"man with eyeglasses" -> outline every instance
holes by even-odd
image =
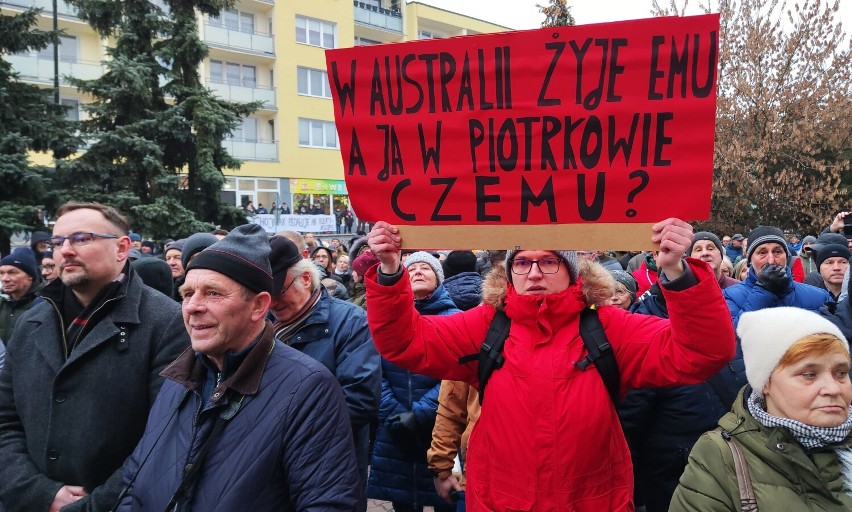
[[[270,241],[271,253],[269,257],[273,272],[272,301],[269,310],[276,320],[273,326],[275,338],[319,361],[335,375],[343,391],[352,428],[362,489],[366,489],[367,469],[369,462],[369,435],[371,422],[376,422],[381,395],[381,360],[371,338],[364,310],[352,303],[331,297],[321,282],[318,268],[311,260],[305,259],[292,240],[284,236],[276,236]],[[366,510],[366,497],[359,504],[358,510]]]
[[[479,385],[476,359],[464,356],[478,354],[497,308],[502,309],[511,322],[502,355],[505,363],[490,376],[479,419],[470,439],[467,460],[466,504],[474,510],[528,510],[633,511],[633,476],[630,455],[615,409],[600,375],[582,362],[587,353],[579,331],[580,311],[612,297],[612,281],[607,288],[599,276],[579,274],[576,253],[562,250],[510,250],[506,257],[506,290],[484,293],[485,303],[467,311],[446,316],[420,316],[413,307],[413,292],[400,264],[401,235],[396,227],[379,221],[369,235],[369,244],[381,263],[366,272],[368,319],[376,346],[385,358],[413,372]],[[692,241],[692,227],[677,218],[654,224],[651,241],[659,244],[660,279],[669,305],[670,320],[633,314],[614,306],[597,307],[599,320],[613,349],[620,374],[622,396],[629,388],[668,386],[701,382],[727,363],[734,354],[734,330],[727,318],[727,309],[713,271],[701,260],[682,260]]]
[[[46,251],[43,255],[39,269],[42,277],[47,284],[51,282],[59,277],[59,269],[53,257],[53,251]]]
[[[128,263],[127,256],[131,246],[127,220],[113,208],[95,203],[66,203],[58,211],[50,243],[61,276],[40,291],[41,301],[21,316],[8,343],[6,363],[0,374],[0,500],[7,511],[105,511],[111,509],[121,489],[122,465],[141,437],[149,410],[164,380],[158,373],[190,344],[177,303],[143,284]]]

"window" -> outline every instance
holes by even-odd
[[[255,33],[255,14],[228,8],[219,16],[211,16],[211,25],[223,27],[232,30],[247,33]]]
[[[210,59],[210,81],[216,83],[225,83],[231,85],[239,85],[252,88],[257,86],[256,72],[256,67],[242,64],[226,62]]]
[[[444,37],[444,36],[438,33],[428,31],[420,30],[418,33],[418,39],[422,40],[427,39],[439,39]]]
[[[65,36],[60,36],[59,53],[59,60],[63,62],[77,62],[78,58],[78,42],[76,37],[72,36]],[[53,60],[54,56],[52,44],[38,52],[38,58],[40,59]]]
[[[335,126],[333,122],[322,121],[318,120],[299,118],[299,146],[334,149],[339,149]]]
[[[262,205],[270,210],[272,203],[277,202],[279,198],[279,189],[277,180],[246,178],[227,178],[222,191],[223,193],[227,194],[227,201],[236,202],[238,206],[245,206],[249,201],[253,202],[255,207]]]
[[[369,39],[358,36],[355,36],[354,42],[354,46],[370,46],[380,44],[382,43],[379,41]]]
[[[335,33],[337,26],[333,23],[301,16],[296,16],[296,42],[327,48],[336,48],[335,42],[336,38]]]
[[[258,142],[258,127],[257,118],[251,117],[247,117],[243,119],[241,124],[236,127],[230,136],[231,139],[239,141],[252,142]]]
[[[331,94],[328,76],[326,71],[301,67],[297,67],[297,89],[299,94],[307,95],[326,98],[332,98]]]
[[[65,107],[66,107],[65,116],[66,119],[72,121],[79,121],[80,117],[79,112],[79,101],[74,99],[61,99],[60,104]]]

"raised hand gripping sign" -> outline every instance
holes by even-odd
[[[672,216],[693,220],[709,217],[712,184],[719,18],[716,14],[690,17],[660,18],[584,26],[554,28],[331,50],[325,53],[346,180],[352,206],[361,218],[417,227],[464,226],[462,238],[471,247],[471,234],[489,243],[478,247],[534,246],[583,237],[583,248],[635,248],[623,224],[650,223]],[[647,246],[647,229],[634,239]]]

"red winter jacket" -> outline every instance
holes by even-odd
[[[513,510],[632,511],[633,477],[630,456],[617,415],[601,378],[596,371],[580,371],[573,363],[584,358],[585,348],[579,334],[579,312],[586,306],[581,279],[564,292],[545,296],[521,296],[508,284],[504,305],[512,324],[504,349],[505,363],[490,379],[480,418],[469,440],[466,499],[468,510]],[[698,383],[712,375],[734,356],[734,334],[729,312],[714,274],[704,262],[690,259],[689,264],[700,283],[680,292],[665,290],[670,320],[629,313],[617,307],[600,307],[599,316],[618,361],[624,394],[629,388],[673,386]],[[476,362],[460,365],[457,358],[478,352],[495,312],[493,305],[485,304],[464,312],[442,317],[421,317],[415,310],[407,274],[393,286],[378,285],[376,266],[366,273],[368,320],[375,344],[384,357],[412,371],[444,379],[461,380],[478,386]]]

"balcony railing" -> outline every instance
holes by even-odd
[[[26,8],[26,9],[35,7],[43,9],[43,15],[52,15],[53,9],[52,4],[52,0],[4,0],[0,3],[7,6]],[[78,12],[76,8],[69,5],[62,0],[57,0],[57,14],[63,16],[77,17]]]
[[[54,79],[54,62],[52,58],[47,59],[31,54],[8,55],[6,59],[11,63],[14,70],[20,74],[21,78],[47,83],[52,83]],[[74,61],[60,60],[59,65],[60,82],[66,85],[65,75],[80,79],[89,80],[99,78],[103,73],[103,67],[97,62],[79,60]]]
[[[261,86],[253,86],[238,84],[231,84],[208,80],[207,86],[222,98],[230,101],[245,102],[263,101],[263,108],[270,109],[274,109],[276,106],[275,89]]]
[[[355,22],[360,23],[385,30],[402,33],[402,16],[400,11],[387,9],[368,4],[355,0],[354,3],[354,16]]]
[[[277,148],[277,143],[268,141],[259,140],[227,139],[222,142],[223,146],[232,157],[245,160],[278,161]]]
[[[225,47],[234,48],[259,54],[263,54],[274,55],[274,44],[273,37],[268,34],[256,32],[248,32],[236,30],[231,30],[218,23],[211,23],[209,22],[205,24],[205,41],[209,44]]]

